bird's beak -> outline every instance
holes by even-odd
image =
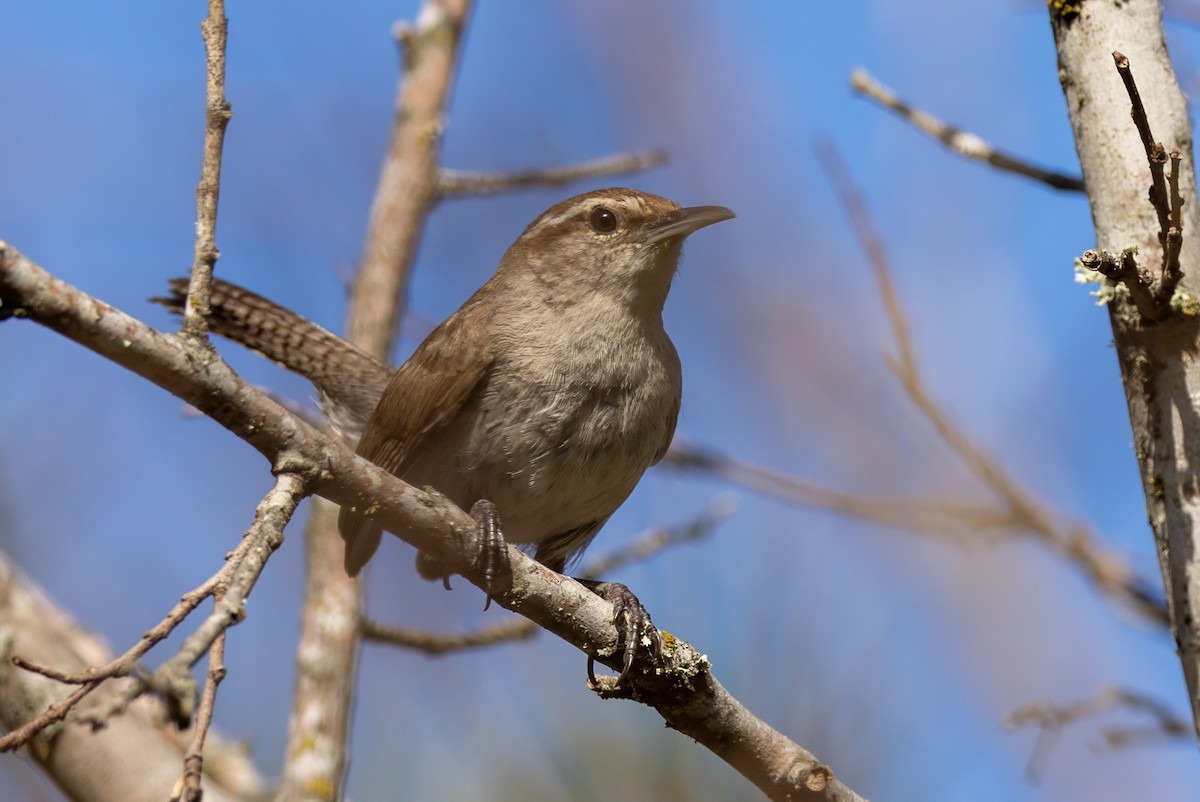
[[[722,206],[697,206],[674,210],[663,216],[648,233],[645,242],[649,244],[670,238],[683,238],[701,228],[735,217],[734,212]]]

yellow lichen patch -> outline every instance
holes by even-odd
[[[1081,11],[1082,0],[1047,0],[1047,5],[1051,12],[1064,21],[1068,21],[1073,19],[1079,15]]]
[[[1172,309],[1180,314],[1187,316],[1195,316],[1200,315],[1200,301],[1182,289],[1177,287],[1170,301],[1170,305]]]

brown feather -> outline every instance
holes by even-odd
[[[490,351],[491,337],[466,336],[475,303],[469,302],[433,331],[394,375],[365,428],[357,450],[358,454],[403,479],[407,470],[446,425],[455,419],[474,391],[483,383],[492,361]],[[339,515],[339,530],[346,544],[345,567],[350,576],[355,576],[374,554],[381,540],[381,527],[351,507],[343,507]]]

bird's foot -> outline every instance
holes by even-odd
[[[489,608],[493,598],[500,590],[501,580],[511,575],[507,544],[503,536],[498,513],[494,504],[484,498],[474,503],[470,512],[476,523],[481,545],[475,562],[482,565],[483,584],[486,595],[485,610]],[[417,572],[427,580],[441,579],[445,588],[450,590],[450,572],[444,564],[422,553],[417,553]]]
[[[618,647],[623,643],[622,669],[616,681],[618,687],[629,676],[640,648],[644,645],[655,660],[662,655],[662,636],[654,625],[648,612],[637,597],[624,584],[589,580],[578,580],[599,596],[613,605],[614,611],[613,621],[620,637]],[[597,684],[594,668],[595,658],[589,655],[587,668],[589,681],[594,688]]]
[[[480,550],[479,559],[482,563],[483,568],[484,590],[487,595],[484,609],[487,610],[497,589],[497,580],[511,575],[507,544],[503,536],[498,513],[494,504],[486,499],[480,499],[473,504],[470,513],[476,522],[480,539]]]

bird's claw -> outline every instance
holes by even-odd
[[[492,600],[499,590],[500,579],[511,574],[511,568],[506,541],[503,536],[499,516],[494,503],[482,498],[471,506],[470,513],[476,524],[480,540],[480,547],[477,559],[482,565],[483,583],[486,596],[485,611],[489,608]],[[419,551],[417,558],[417,571],[426,580],[441,580],[445,589],[450,590],[450,572],[445,565]]]
[[[499,516],[495,505],[487,499],[480,499],[473,504],[470,512],[477,525],[481,543],[479,557],[483,566],[484,587],[486,598],[484,610],[489,608],[494,594],[497,589],[497,579],[511,573],[507,545],[502,533]]]
[[[639,647],[644,641],[648,641],[647,647],[652,658],[656,660],[662,655],[662,637],[652,621],[649,613],[636,596],[624,584],[608,582],[582,581],[590,590],[613,605],[614,611],[613,622],[623,643],[622,660],[622,669],[616,680],[616,686],[622,685],[631,672],[636,659]],[[589,681],[594,687],[597,683],[594,668],[595,657],[589,656],[587,669]]]

